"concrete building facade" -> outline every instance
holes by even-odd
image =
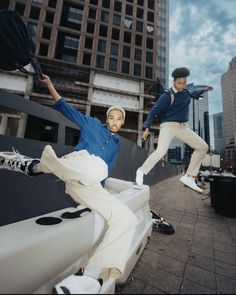
[[[166,87],[168,75],[168,0],[155,1],[151,0],[128,0],[124,1],[116,0],[91,0],[87,1],[77,0],[1,0],[0,9],[9,9],[18,11],[23,18],[36,44],[36,54],[44,72],[50,76],[55,86],[62,96],[66,98],[69,103],[88,115],[96,116],[104,122],[106,109],[112,104],[119,104],[125,107],[127,111],[127,123],[121,134],[142,146],[141,136],[142,126],[148,112],[154,101],[154,96],[149,94],[147,90],[155,84],[159,90],[156,94],[157,98],[162,88]],[[0,74],[1,87],[42,104],[50,106],[52,102],[45,88],[35,79],[27,82],[27,91],[22,85],[18,87],[6,87],[4,81],[8,75],[22,84],[24,80],[30,79],[19,73]],[[40,125],[36,118],[23,118],[25,125],[17,134],[24,137],[24,130],[30,129],[26,125]],[[1,119],[4,126],[0,128],[2,133],[6,129],[6,119]],[[154,134],[149,144],[150,149],[154,148]],[[47,130],[53,132],[53,126]],[[19,116],[24,114],[13,114]]]
[[[223,111],[222,113],[218,113],[213,115],[214,134],[215,149],[219,154],[223,155],[224,153],[225,147],[224,130],[224,122]]]

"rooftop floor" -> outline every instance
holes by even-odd
[[[175,234],[170,236],[153,231],[152,236],[146,248],[133,271],[128,281],[125,285],[116,287],[116,294],[225,294],[236,294],[236,219],[226,217],[216,214],[207,195],[209,188],[204,191],[205,196],[197,193],[183,186],[178,180],[179,176],[162,182],[151,188],[151,192],[150,207],[158,213],[175,227]]]

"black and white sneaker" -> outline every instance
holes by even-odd
[[[160,233],[171,235],[175,233],[175,229],[174,229],[173,225],[165,221],[165,219],[160,215],[153,210],[151,209],[150,211],[152,215],[153,225],[153,230]]]
[[[35,165],[40,163],[40,159],[35,159],[22,155],[16,150],[13,147],[13,152],[0,152],[0,169],[3,169],[22,173],[27,175],[28,176],[36,176],[40,174],[42,173],[34,173],[33,168]]]

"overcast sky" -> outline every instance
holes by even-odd
[[[204,84],[212,85],[216,90],[210,93],[209,102],[210,115],[222,111],[221,79],[221,75],[227,71],[229,63],[236,54],[236,0],[169,0],[170,6],[170,75],[174,68],[185,66],[189,68],[192,74],[187,81],[196,84]]]

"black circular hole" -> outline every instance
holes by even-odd
[[[37,220],[36,221],[37,224],[42,225],[54,225],[58,224],[62,222],[62,219],[55,217],[43,217]]]

